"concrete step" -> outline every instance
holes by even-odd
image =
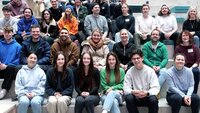
[[[13,81],[12,86],[11,90],[8,93],[6,97],[6,99],[0,100],[0,110],[1,113],[16,113],[16,110],[18,103],[17,101],[13,101],[12,102],[11,97],[15,96],[14,87],[14,82]],[[171,108],[168,104],[165,98],[166,97],[166,93],[167,89],[166,82],[163,87],[161,89],[159,103],[159,113],[171,113]],[[75,101],[76,92],[74,92],[74,96],[73,97],[70,105],[68,111],[68,113],[74,113],[74,109]],[[186,107],[182,106],[181,109],[180,113],[191,113],[191,111],[189,107]],[[101,101],[99,105],[95,107],[95,113],[101,113],[102,111],[102,106]],[[128,112],[126,108],[125,101],[122,106],[120,106],[121,113],[128,113]],[[145,107],[138,107],[140,113],[148,113],[148,109]],[[46,98],[43,104],[43,113],[48,113],[46,109],[47,101],[47,99]],[[200,86],[199,84],[198,95],[200,95]],[[0,85],[2,84],[3,80],[4,79],[0,79]],[[28,113],[31,113],[31,109],[30,108]],[[1,112],[1,111],[5,111],[3,112]],[[86,111],[83,112],[86,113]]]

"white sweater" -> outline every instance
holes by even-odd
[[[148,91],[150,95],[157,95],[159,93],[160,89],[160,88],[157,76],[154,70],[146,65],[143,65],[143,69],[139,70],[134,67],[136,66],[131,67],[127,72],[124,79],[124,87],[123,87],[125,94],[131,94],[132,90],[144,90]]]

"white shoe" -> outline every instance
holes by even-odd
[[[0,92],[0,99],[3,99],[7,93],[7,90],[6,89],[2,89]]]
[[[107,110],[103,110],[103,112],[101,113],[108,113],[108,111]]]

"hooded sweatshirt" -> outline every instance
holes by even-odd
[[[15,86],[15,91],[18,96],[19,97],[20,97],[26,94],[27,93],[33,93],[35,95],[44,95],[45,90],[46,76],[44,72],[39,66],[39,65],[36,64],[32,69],[30,68],[26,65],[23,66],[18,72],[16,77]]]
[[[0,42],[0,62],[7,65],[17,65],[19,64],[20,54],[21,48],[22,48],[20,44],[16,42],[16,41],[14,38],[12,42],[8,43],[4,40],[6,39],[1,39]]]

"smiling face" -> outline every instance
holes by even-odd
[[[142,14],[145,16],[149,15],[150,8],[147,6],[143,6],[142,9]]]
[[[122,41],[123,44],[126,43],[124,44],[128,43],[128,31],[124,29],[123,28],[120,32],[121,43]]]
[[[85,66],[89,66],[91,61],[90,55],[87,53],[86,52],[83,56],[83,65]]]
[[[182,42],[185,43],[189,43],[189,38],[190,40],[189,34],[188,34],[184,32],[182,34]]]
[[[38,27],[34,28],[31,28],[32,41],[34,42],[38,42],[40,38],[39,35],[40,37],[40,28]]]
[[[190,10],[188,15],[189,17],[189,19],[196,19],[197,17],[197,10],[193,8],[193,9]]]
[[[136,68],[139,69],[141,69],[143,66],[143,59],[140,55],[136,54],[132,56],[131,60]]]
[[[110,69],[114,69],[116,65],[116,60],[115,56],[111,55],[108,57],[108,64]]]
[[[122,5],[121,9],[123,14],[128,14],[128,10],[129,10],[128,6],[126,4],[122,4]]]
[[[51,0],[51,4],[54,9],[58,8],[57,7],[57,3],[58,5],[57,0]]]
[[[70,15],[71,13],[71,9],[70,8],[66,8],[65,13],[66,15]]]
[[[56,63],[58,68],[62,68],[64,66],[65,62],[65,58],[63,54],[59,54],[57,58],[57,59]]]
[[[50,13],[46,10],[44,13],[44,19],[46,20],[50,20]]]
[[[101,39],[101,35],[98,31],[94,31],[92,34],[91,38],[94,43],[98,43]]]
[[[4,34],[3,32],[4,35],[4,39],[7,41],[5,42],[10,42],[12,40],[13,32],[11,31],[5,31],[4,29]]]
[[[168,7],[164,5],[164,6],[161,7],[161,11],[163,15],[168,15],[169,11],[169,8]]]
[[[181,70],[184,66],[185,64],[185,57],[184,56],[179,54],[180,55],[176,55],[175,58],[175,66],[177,70]]]
[[[69,34],[69,33],[66,29],[62,29],[60,33],[60,40],[64,42],[70,37]]]
[[[155,41],[155,43],[159,41],[160,37],[159,32],[158,30],[153,30],[151,34],[151,40],[154,44]]]
[[[27,63],[29,64],[27,64],[29,68],[32,68],[36,65],[37,61],[37,56],[33,53],[29,55],[27,59]]]
[[[32,14],[30,9],[25,9],[24,13],[24,17],[27,19],[31,18]]]

